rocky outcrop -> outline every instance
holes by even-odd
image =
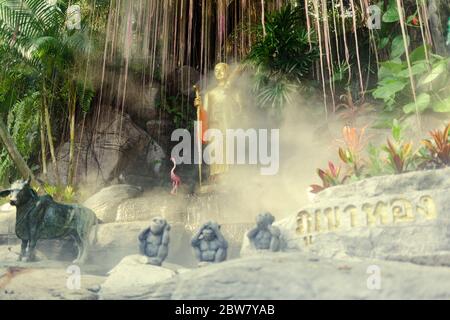
[[[167,268],[154,266],[146,263],[145,260],[146,256],[132,255],[122,259],[119,264],[112,269],[108,274],[107,280],[101,285],[101,289],[99,292],[99,296],[101,300],[128,299],[134,299],[145,293],[148,287],[157,283],[171,278],[175,276],[176,272]]]
[[[321,201],[351,197],[358,197],[365,198],[386,195],[395,195],[402,194],[407,195],[411,192],[429,191],[446,189],[450,189],[450,168],[445,169],[413,172],[399,175],[394,175],[375,177],[350,184],[327,189],[323,191],[316,196],[316,201]]]
[[[317,195],[315,201],[292,216],[277,223],[290,249],[294,249],[329,257],[343,257],[347,256],[383,259],[413,262],[421,264],[450,266],[450,205],[448,198],[450,191],[450,169],[416,172],[406,174],[372,178],[348,185],[328,189]]]
[[[450,281],[448,268],[438,267],[419,266],[407,263],[365,259],[364,260],[350,259],[345,260],[322,258],[313,255],[302,253],[267,253],[267,254],[243,258],[192,270],[147,287],[146,292],[137,298],[142,299],[207,300],[268,300],[337,299],[450,299]]]
[[[140,88],[139,92],[134,93],[137,98],[135,98],[132,100],[128,101],[127,108],[127,113],[129,113],[134,122],[141,126],[145,124],[148,121],[158,118],[158,113],[157,104],[160,99],[160,93],[161,89],[159,85],[155,83],[151,86],[147,86]]]
[[[66,268],[38,268],[28,265],[28,266],[8,268],[0,268],[0,300],[97,300],[96,288],[105,280],[105,277],[88,275],[83,272],[80,275],[79,288],[75,281],[72,285]]]
[[[150,199],[145,198],[147,197],[142,197],[135,199],[130,199],[126,200],[119,205],[117,209],[117,213],[116,222],[122,222],[145,221],[149,221],[153,217],[158,216],[158,208],[154,207],[155,203]]]
[[[89,266],[83,267],[81,275],[81,285],[79,289],[67,285],[76,283],[70,281],[68,265],[47,262],[45,266],[38,263],[16,265],[12,267],[0,265],[0,300],[51,299],[126,299],[221,300],[324,299],[450,299],[450,270],[445,267],[420,266],[409,263],[368,259],[331,259],[300,252],[272,253],[238,259],[199,268],[189,269],[164,263],[163,268],[147,265],[138,254],[121,259],[106,277],[93,276]]]
[[[121,203],[117,210],[117,222],[144,221],[148,221],[151,217],[160,216],[166,219],[170,223],[174,223],[183,222],[186,209],[189,200],[182,196],[176,197],[170,194],[169,190],[162,188],[156,188],[148,192],[147,192],[138,198],[127,200]]]
[[[153,140],[149,134],[134,123],[128,115],[113,111],[100,109],[100,115],[98,119],[89,120],[84,127],[80,126],[76,131],[78,135],[75,140],[76,180],[81,183],[86,185],[103,186],[111,182],[122,174],[130,174],[137,173],[142,176],[154,176],[155,167],[165,160],[165,154],[161,147]],[[58,167],[61,179],[65,183],[68,175],[69,153],[69,142],[65,142],[57,151]],[[49,163],[48,179],[55,183],[54,167]],[[110,108],[103,105],[103,109]]]
[[[166,117],[150,120],[146,122],[145,127],[147,132],[150,136],[155,137],[160,145],[167,150],[168,150],[170,144],[172,131],[176,129],[174,125],[172,120],[168,116],[164,116]]]
[[[149,192],[142,193],[142,188],[131,185],[122,184],[120,185],[113,185],[103,189],[86,200],[83,205],[95,211],[97,216],[103,223],[119,222],[148,221],[151,217],[160,216],[172,223],[182,222],[188,203],[186,199],[182,197],[174,197],[165,189],[156,188]]]
[[[142,193],[141,189],[137,187],[129,185],[114,185],[103,189],[86,200],[83,205],[93,210],[96,214],[99,219],[104,223],[115,222],[117,215],[117,209],[122,202],[129,199],[137,197],[138,195]]]

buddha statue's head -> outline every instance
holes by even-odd
[[[224,63],[219,63],[215,66],[214,73],[216,78],[219,82],[226,81],[229,75],[229,68],[228,64]]]

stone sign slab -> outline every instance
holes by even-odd
[[[315,202],[303,208],[293,215],[276,223],[280,229],[288,248],[311,252],[324,256],[333,257],[354,256],[406,261],[423,264],[436,265],[450,265],[450,170],[446,170],[418,172],[399,176],[379,177],[362,181],[351,185],[338,187],[333,194],[333,188],[318,196]]]

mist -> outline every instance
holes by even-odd
[[[320,123],[308,112],[307,103],[299,93],[282,111],[282,117],[273,116],[273,110],[261,110],[257,103],[250,74],[246,72],[230,80],[229,91],[234,90],[240,96],[240,100],[244,102],[242,112],[236,113],[231,124],[232,129],[267,129],[270,133],[271,129],[279,130],[279,168],[277,173],[273,175],[262,175],[260,170],[268,165],[229,165],[229,171],[222,176],[216,187],[219,202],[223,203],[219,216],[227,223],[250,222],[260,213],[271,212],[278,220],[296,212],[309,201],[308,194],[309,185],[319,182],[316,173],[317,168],[322,166],[335,157],[337,151],[330,147],[332,138],[328,133],[326,123]],[[209,74],[207,82],[211,85],[203,93],[216,86],[213,76]],[[268,155],[278,150],[273,150],[274,146],[269,146]],[[232,65],[229,70],[236,70],[237,65]],[[236,106],[230,105],[229,109],[234,110]],[[249,148],[247,140],[247,162]]]

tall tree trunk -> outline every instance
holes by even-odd
[[[76,97],[76,88],[73,88],[71,83],[69,91],[69,121],[70,131],[69,154],[68,178],[68,186],[72,186],[74,178],[75,172],[74,150],[75,148],[75,131]]]
[[[47,167],[46,146],[45,131],[44,114],[44,110],[42,106],[41,105],[40,122],[40,131],[41,151],[42,171],[45,181],[47,178]]]
[[[49,146],[52,162],[54,168],[56,181],[58,185],[61,185],[61,183],[57,162],[55,150],[53,142],[53,138],[51,124],[48,106],[46,99],[46,88],[44,83],[43,88],[43,101],[44,115],[46,127],[47,135]]]
[[[36,181],[34,176],[31,170],[19,152],[14,143],[9,133],[5,124],[1,118],[0,121],[0,138],[7,151],[20,173],[24,179],[32,178],[32,180]]]

